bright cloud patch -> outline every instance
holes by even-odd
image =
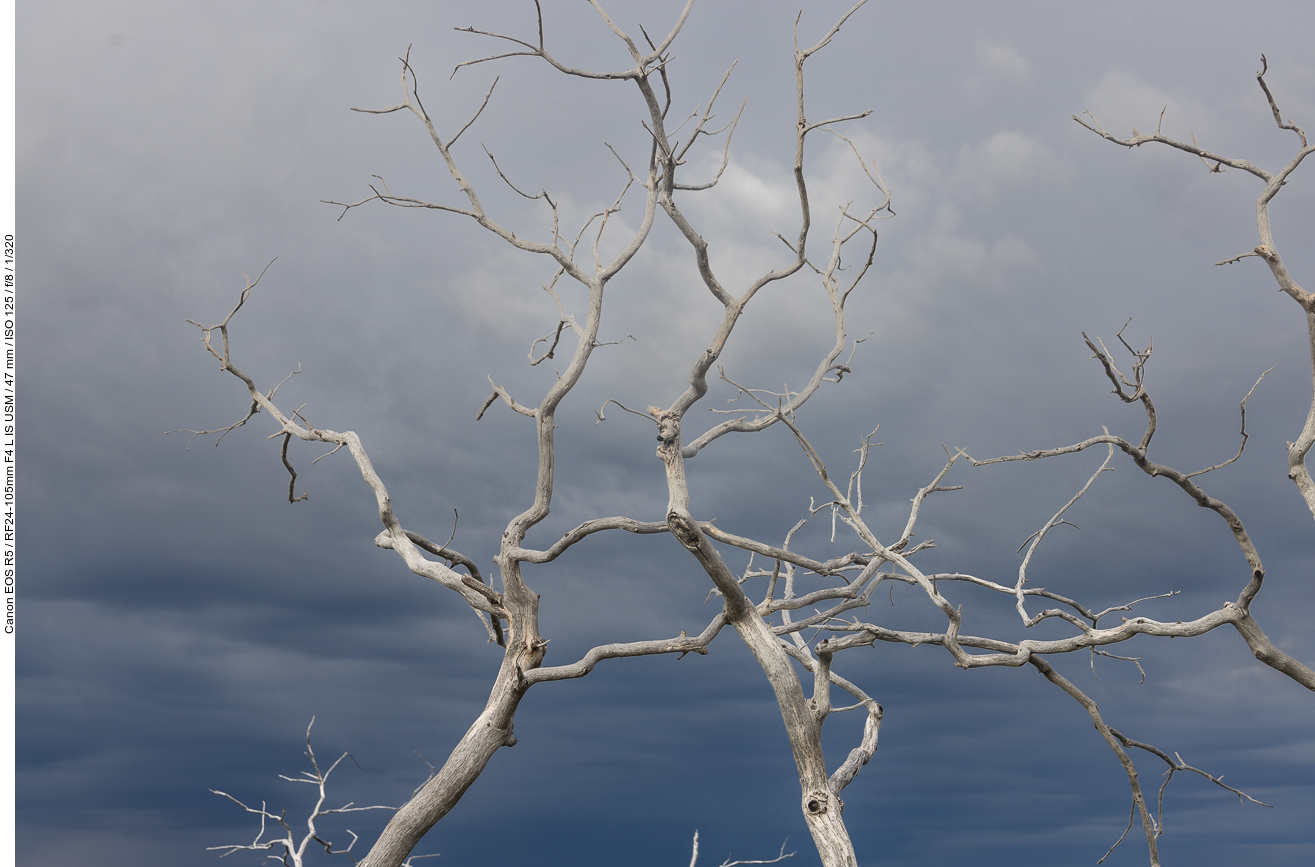
[[[1199,102],[1174,96],[1158,88],[1145,84],[1131,74],[1123,71],[1111,70],[1086,96],[1086,108],[1108,132],[1122,138],[1129,136],[1134,127],[1142,133],[1153,133],[1160,122],[1161,112],[1164,112],[1164,134],[1187,140],[1194,131],[1197,135],[1210,130],[1215,126],[1211,114]]]
[[[989,194],[1005,188],[1058,180],[1067,174],[1067,167],[1048,147],[1035,138],[1016,131],[1002,131],[981,142],[961,148],[956,167],[955,176],[960,185]]]
[[[1019,86],[1028,82],[1030,74],[1030,63],[1015,49],[1008,46],[995,44],[985,39],[978,39],[973,46],[975,69],[967,78],[966,83],[970,91],[979,92],[1005,85]]]

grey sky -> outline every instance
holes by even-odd
[[[307,502],[291,507],[269,420],[259,416],[216,448],[164,429],[222,427],[246,408],[240,383],[219,371],[183,319],[216,321],[234,304],[244,279],[279,257],[233,326],[235,359],[267,387],[301,364],[282,392],[317,425],[359,432],[409,528],[443,538],[459,509],[458,546],[484,564],[532,491],[532,436],[525,420],[497,406],[475,424],[489,376],[529,395],[554,375],[523,360],[530,341],[555,325],[545,269],[450,215],[366,206],[343,217],[320,199],[358,200],[378,173],[394,192],[456,202],[443,166],[413,116],[350,113],[398,101],[399,55],[410,45],[425,104],[451,135],[501,74],[491,105],[456,148],[489,208],[526,233],[543,231],[543,214],[496,184],[481,142],[522,189],[549,189],[573,222],[614,198],[625,175],[602,142],[641,165],[647,154],[638,94],[621,84],[564,81],[523,57],[449,73],[492,46],[453,26],[531,34],[533,3],[48,3],[18,5],[18,209],[23,271],[22,584],[18,690],[20,863],[212,865],[204,847],[242,840],[255,826],[207,787],[299,810],[301,793],[275,776],[301,771],[300,740],[313,714],[320,755],[355,754],[333,789],[343,801],[398,803],[442,759],[481,707],[498,658],[471,615],[372,545],[379,519],[351,461],[292,446]],[[1284,442],[1298,433],[1311,391],[1301,318],[1258,262],[1212,266],[1255,245],[1255,179],[1167,150],[1114,148],[1068,119],[1088,108],[1114,133],[1152,129],[1163,107],[1165,132],[1271,168],[1289,159],[1296,137],[1276,129],[1253,77],[1263,51],[1284,113],[1315,126],[1314,11],[1302,3],[1009,3],[872,4],[808,68],[810,116],[874,111],[846,130],[892,188],[894,209],[848,331],[871,336],[842,385],[819,392],[800,422],[837,467],[872,426],[882,425],[864,491],[889,525],[943,462],[942,442],[980,457],[1141,430],[1137,414],[1117,402],[1078,333],[1155,342],[1149,382],[1160,413],[1159,461],[1198,470],[1237,449],[1237,403],[1262,370],[1277,364],[1248,404],[1249,452],[1208,481],[1246,520],[1270,571],[1256,617],[1289,654],[1313,660],[1310,520],[1285,474]],[[443,864],[683,863],[695,827],[709,856],[762,857],[787,836],[815,864],[797,809],[791,759],[770,689],[730,631],[702,658],[610,662],[580,682],[537,686],[518,713],[516,749],[504,751],[420,850],[443,852]],[[1029,671],[959,671],[936,649],[877,648],[837,663],[886,707],[879,754],[846,793],[846,817],[863,863],[1071,863],[1099,858],[1127,821],[1127,781],[1079,707]],[[1192,642],[1131,642],[1149,677],[1116,660],[1059,659],[1123,732],[1174,751],[1276,807],[1263,811],[1195,780],[1175,780],[1166,802],[1166,863],[1307,865],[1315,852],[1310,699],[1223,633]],[[714,324],[687,250],[665,223],[612,290],[605,347],[560,416],[561,482],[539,542],[599,514],[655,519],[666,503],[650,425],[618,411],[598,426],[593,411],[610,397],[632,406],[670,403]],[[689,208],[730,285],[783,260],[774,232],[793,233],[791,3],[704,0],[676,44],[671,70],[678,114],[704,101],[734,59],[721,116],[748,97],[725,179]],[[1195,616],[1237,593],[1245,566],[1217,518],[1123,461],[1043,548],[1032,581],[1106,605],[1176,589],[1147,616]],[[529,579],[542,593],[551,662],[568,662],[596,643],[702,629],[707,584],[663,538],[600,540]],[[924,519],[930,565],[1012,580],[1017,546],[1076,491],[1101,458],[1089,455],[1047,465],[964,469]],[[778,540],[824,490],[788,435],[779,430],[723,440],[690,464],[698,512],[725,528]],[[823,296],[801,277],[760,300],[723,359],[729,376],[764,388],[801,382],[830,339]],[[622,67],[625,53],[585,3],[545,3],[548,45],[565,61],[592,68]],[[868,193],[845,147],[817,139],[809,168],[819,224]],[[1273,209],[1278,242],[1299,281],[1315,264],[1303,234],[1315,215],[1311,185],[1299,174]],[[611,2],[621,27],[666,32],[676,4]],[[1019,633],[1012,609],[965,593],[975,628],[1004,637]],[[913,629],[936,623],[898,588],[878,615]],[[807,3],[799,39],[813,41],[849,4]],[[856,733],[838,720],[828,748],[837,763]],[[1132,837],[1109,863],[1144,863],[1144,844]],[[831,551],[821,519],[801,541]],[[690,166],[716,166],[712,147]]]

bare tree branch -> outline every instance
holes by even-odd
[[[353,840],[344,848],[334,849],[334,844],[322,836],[316,822],[326,816],[378,810],[396,810],[397,808],[379,805],[357,807],[350,802],[339,808],[325,808],[328,778],[343,760],[351,755],[345,752],[327,769],[322,770],[311,746],[310,734],[314,721],[313,716],[306,732],[306,751],[312,770],[299,777],[278,776],[285,781],[309,784],[317,788],[317,798],[305,821],[306,830],[299,840],[286,818],[286,810],[275,814],[263,802],[260,808],[251,807],[226,792],[209,790],[235,803],[248,813],[260,816],[260,826],[256,836],[250,844],[229,844],[207,847],[207,851],[219,851],[222,858],[240,851],[260,851],[271,852],[267,860],[276,860],[289,867],[303,867],[309,845],[314,842],[328,854],[350,854],[358,838],[351,830],[346,831]],[[268,822],[275,823],[285,831],[282,837],[264,839]]]
[[[452,152],[456,142],[482,115],[500,78],[495,78],[475,112],[445,141],[422,101],[409,47],[400,61],[403,102],[368,114],[407,110],[423,127],[459,197],[455,205],[393,193],[380,175],[360,202],[330,202],[346,213],[375,200],[394,207],[441,211],[470,220],[511,248],[538,256],[554,273],[542,287],[556,305],[557,320],[529,346],[531,367],[551,358],[562,365],[554,380],[523,404],[494,380],[476,421],[497,401],[534,422],[535,478],[496,540],[499,592],[468,556],[453,548],[457,527],[443,545],[405,528],[357,433],[317,428],[298,410],[285,411],[277,392],[301,367],[266,392],[232,362],[227,328],[265,272],[249,280],[232,310],[216,326],[194,322],[206,350],[246,387],[247,414],[227,427],[188,433],[223,437],[262,412],[274,421],[291,502],[301,502],[288,449],[293,438],[348,450],[373,496],[383,528],[373,542],[401,557],[409,570],[456,593],[477,616],[503,655],[485,706],[448,757],[399,809],[362,862],[363,867],[398,867],[432,855],[411,855],[420,838],[452,809],[499,749],[515,745],[514,720],[520,701],[534,684],[584,677],[604,660],[663,654],[707,654],[712,641],[729,624],[758,661],[777,700],[797,770],[801,809],[824,867],[856,867],[840,795],[876,753],[883,708],[858,685],[836,671],[838,653],[879,643],[940,646],[961,669],[1031,666],[1084,707],[1128,776],[1133,801],[1129,830],[1139,814],[1155,865],[1165,786],[1154,816],[1147,805],[1127,749],[1149,751],[1168,764],[1165,787],[1176,771],[1194,772],[1246,800],[1255,800],[1210,774],[1111,729],[1093,700],[1053,669],[1046,657],[1088,650],[1093,677],[1096,655],[1133,663],[1146,679],[1142,658],[1106,650],[1138,636],[1191,638],[1230,624],[1260,661],[1314,691],[1315,671],[1278,649],[1249,611],[1266,575],[1257,546],[1236,512],[1193,479],[1240,460],[1247,443],[1246,406],[1267,370],[1240,401],[1241,441],[1235,457],[1189,474],[1147,457],[1159,421],[1146,383],[1152,343],[1140,350],[1116,334],[1132,362],[1117,362],[1103,340],[1082,335],[1121,403],[1140,404],[1147,425],[1137,441],[1104,433],[1072,444],[982,460],[943,445],[946,462],[894,520],[864,499],[864,474],[879,456],[874,430],[860,439],[848,478],[833,475],[798,415],[824,382],[839,383],[849,372],[860,342],[847,334],[846,305],[875,262],[877,221],[893,216],[892,196],[879,171],[834,125],[867,117],[867,110],[810,123],[805,110],[804,63],[833,40],[865,0],[856,3],[809,48],[801,49],[795,20],[794,180],[799,222],[792,237],[774,232],[790,252],[781,265],[763,264],[750,280],[730,281],[686,209],[684,197],[715,187],[729,164],[731,141],[745,108],[716,130],[714,107],[735,66],[725,72],[708,100],[674,123],[670,48],[693,10],[688,0],[665,38],[655,42],[642,27],[644,49],[594,0],[589,4],[631,57],[632,68],[605,73],[568,66],[546,52],[541,8],[536,0],[537,41],[465,27],[512,50],[459,63],[453,68],[530,56],[567,77],[632,82],[644,106],[648,165],[601,139],[625,173],[615,197],[586,207],[577,232],[563,234],[558,204],[547,192],[524,193],[485,148],[496,176],[520,197],[548,205],[553,227],[533,241],[489,214]],[[701,284],[720,307],[710,336],[691,363],[688,379],[641,412],[609,399],[595,412],[600,423],[609,402],[654,424],[668,503],[656,521],[620,516],[589,518],[548,544],[529,539],[555,506],[558,411],[582,378],[596,348],[621,342],[598,339],[611,282],[647,243],[660,211],[688,246]],[[1178,591],[1151,586],[1124,604],[1093,604],[1065,586],[1066,570],[1057,570],[1055,589],[1027,586],[1035,552],[1054,528],[1075,523],[1080,502],[1112,465],[1116,448],[1147,476],[1164,478],[1225,522],[1243,558],[1217,567],[1245,578],[1237,600],[1184,619],[1112,616],[1177,596]],[[573,662],[548,667],[531,567],[555,561],[590,537],[608,530],[673,537],[706,577],[722,607],[697,636],[623,640],[594,646]],[[919,568],[935,541],[918,537],[931,495],[962,489],[946,482],[962,458],[975,467],[1073,455],[1104,444],[1106,457],[1082,487],[1025,541],[1016,578]],[[758,433],[779,423],[788,429],[826,491],[777,543],[730,532],[695,514],[686,463],[726,433]],[[719,364],[744,311],[762,290],[800,273],[821,285],[835,335],[802,384],[762,387],[733,380]],[[1261,257],[1280,287],[1306,311],[1315,388],[1315,298],[1294,281],[1279,256],[1269,227],[1268,204],[1311,150],[1301,128],[1284,119],[1267,84],[1264,56],[1257,78],[1279,127],[1299,135],[1302,149],[1277,173],[1162,135],[1163,110],[1154,134],[1116,139],[1095,120],[1074,119],[1104,139],[1128,148],[1156,142],[1198,156],[1213,173],[1235,167],[1265,182],[1256,207],[1260,245],[1220,264]],[[828,241],[816,239],[805,157],[807,136],[822,129],[847,144],[871,185],[864,200],[838,206]],[[297,867],[312,841],[331,854],[349,854],[356,840],[338,850],[316,831],[316,818],[377,807],[323,809],[326,779],[347,754],[321,773],[307,730],[307,753],[314,771],[290,780],[319,786],[320,797],[299,840],[283,814],[251,806],[220,792],[262,823],[253,843],[214,847],[225,854],[256,849]],[[1012,603],[1025,629],[1050,619],[1046,639],[963,634],[965,603],[983,599]],[[858,743],[830,773],[820,735],[831,715],[853,710],[866,713]],[[713,367],[735,392],[733,409],[711,409],[725,419],[684,442],[688,412],[706,396]],[[1289,472],[1315,516],[1315,486],[1304,464],[1315,437],[1315,397],[1305,427],[1289,450]],[[686,183],[682,173],[697,142],[725,133],[719,166],[709,181]],[[796,534],[818,513],[830,518],[830,542]],[[917,588],[912,622],[895,602],[894,585]],[[577,283],[588,300],[563,303],[562,278]],[[632,200],[622,222],[623,201],[636,185],[644,190],[642,207]],[[870,605],[883,583],[890,589],[891,607]],[[722,866],[776,863],[788,858],[784,846],[775,860],[723,862]],[[833,706],[837,688],[854,699],[846,708]],[[1029,599],[1055,604],[1029,615]],[[945,622],[926,632],[926,612]],[[727,562],[749,552],[742,571]],[[275,824],[285,835],[265,839]],[[607,230],[628,232],[618,243]],[[696,831],[691,866],[699,857]]]
[[[1255,205],[1259,243],[1252,251],[1215,263],[1220,265],[1236,263],[1242,259],[1254,256],[1265,261],[1280,289],[1302,307],[1305,316],[1312,370],[1313,395],[1310,409],[1302,429],[1295,441],[1288,443],[1289,478],[1295,483],[1313,517],[1315,517],[1315,483],[1304,461],[1315,441],[1315,295],[1303,289],[1290,274],[1279,253],[1270,227],[1269,204],[1308,155],[1314,151],[1302,129],[1290,121],[1284,120],[1265,78],[1268,70],[1267,59],[1261,54],[1262,67],[1256,77],[1279,128],[1293,131],[1300,139],[1300,148],[1285,167],[1272,174],[1257,167],[1248,161],[1228,159],[1196,147],[1195,141],[1190,145],[1161,136],[1158,131],[1155,136],[1142,136],[1135,131],[1132,139],[1120,140],[1108,134],[1096,124],[1089,124],[1075,116],[1075,120],[1107,140],[1128,147],[1139,146],[1144,143],[1157,142],[1188,152],[1215,163],[1216,170],[1222,165],[1243,169],[1266,183]]]

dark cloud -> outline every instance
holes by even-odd
[[[247,402],[183,320],[219,321],[251,277],[278,257],[233,326],[234,359],[267,388],[301,366],[279,393],[319,426],[359,432],[408,527],[441,541],[458,513],[456,544],[489,570],[502,528],[533,491],[533,432],[501,405],[474,422],[491,377],[525,399],[554,379],[552,361],[530,368],[524,354],[557,320],[542,263],[511,253],[452,215],[365,207],[344,216],[320,199],[358,200],[378,173],[394,190],[449,203],[459,200],[415,118],[348,112],[397,102],[398,56],[410,46],[427,106],[450,135],[502,75],[489,108],[457,148],[488,206],[525,234],[545,231],[543,208],[499,187],[481,143],[523,190],[549,190],[575,225],[616,196],[625,174],[603,142],[637,165],[648,155],[640,104],[622,84],[561,81],[523,58],[451,72],[453,64],[490,48],[453,25],[531,33],[533,4],[67,3],[19,5],[18,204],[23,294],[23,567],[18,679],[19,858],[23,864],[214,864],[205,847],[248,839],[255,825],[207,788],[299,811],[307,793],[275,776],[298,773],[309,718],[321,758],[351,751],[332,788],[343,801],[397,804],[452,747],[483,704],[498,659],[474,616],[372,544],[379,520],[351,460],[292,445],[306,504],[286,504],[287,480],[263,415],[222,441],[161,432],[236,422]],[[1114,148],[1067,120],[1089,108],[1112,130],[1151,129],[1165,104],[1165,132],[1272,165],[1289,158],[1296,137],[1275,129],[1252,75],[1264,50],[1277,97],[1297,121],[1315,116],[1307,7],[1275,1],[1247,13],[1284,27],[1244,31],[1228,10],[1140,4],[1069,7],[1021,2],[864,8],[809,70],[809,117],[875,109],[849,131],[892,188],[897,217],[883,224],[875,267],[850,309],[850,337],[871,333],[842,384],[819,392],[799,422],[839,474],[863,434],[881,425],[863,491],[882,533],[902,529],[909,499],[942,465],[941,443],[983,457],[1141,429],[1142,419],[1112,397],[1079,332],[1155,345],[1149,380],[1160,412],[1159,461],[1198,470],[1236,451],[1238,402],[1262,370],[1277,364],[1248,403],[1248,453],[1207,482],[1245,518],[1270,571],[1255,614],[1284,650],[1311,661],[1309,518],[1286,474],[1284,442],[1300,430],[1310,395],[1305,329],[1258,262],[1212,266],[1253,246],[1255,179],[1164,150]],[[815,864],[797,806],[788,744],[759,667],[728,630],[705,656],[608,662],[583,680],[533,689],[517,716],[518,747],[503,752],[419,851],[442,851],[444,863],[682,863],[696,827],[706,858],[769,856],[785,837]],[[837,663],[886,707],[879,754],[844,795],[859,858],[880,863],[1063,863],[1101,856],[1126,823],[1127,781],[1081,709],[1030,670],[959,671],[935,648],[876,647]],[[1175,778],[1166,801],[1165,863],[1306,865],[1315,851],[1308,698],[1223,631],[1192,642],[1130,641],[1148,676],[1117,660],[1059,659],[1119,729],[1172,751],[1276,806],[1264,811],[1196,779]],[[618,410],[596,425],[603,401],[667,404],[680,389],[717,316],[675,231],[663,223],[613,289],[602,338],[610,341],[559,415],[559,490],[535,545],[597,515],[661,516],[666,495],[650,424]],[[791,5],[698,4],[674,53],[675,113],[693,111],[738,56],[720,117],[749,97],[722,186],[688,207],[732,288],[784,259],[773,231],[792,232]],[[1241,559],[1220,521],[1164,482],[1117,461],[1033,561],[1032,582],[1103,606],[1175,590],[1181,595],[1143,604],[1150,617],[1196,616],[1237,595]],[[712,616],[706,584],[668,538],[596,538],[532,575],[554,664],[608,641],[700,631]],[[1093,453],[1048,464],[955,470],[966,490],[932,498],[919,525],[928,565],[1013,582],[1020,544],[1080,487],[1102,458]],[[718,441],[689,465],[697,513],[734,532],[778,541],[825,491],[787,431]],[[728,376],[755,387],[798,386],[833,338],[823,295],[801,276],[756,298],[724,359]],[[546,36],[566,63],[621,68],[627,56],[588,9],[547,5]],[[820,240],[843,203],[872,196],[847,147],[819,140],[809,151]],[[1300,174],[1274,207],[1275,232],[1296,275],[1315,264],[1298,242],[1315,203]],[[978,633],[1022,637],[1012,609],[963,588],[966,621]],[[909,629],[938,626],[910,588],[896,587],[871,612]],[[674,11],[616,2],[621,26],[663,31]],[[848,550],[819,513],[796,543],[826,555]],[[811,41],[847,4],[808,6],[799,38]],[[826,743],[833,762],[853,745],[856,722],[834,719]],[[632,203],[602,247],[634,228]],[[718,384],[705,406],[723,410],[734,391]],[[1130,838],[1118,864],[1145,857]],[[714,171],[712,151],[690,167]]]

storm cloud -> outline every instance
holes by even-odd
[[[18,4],[18,228],[21,276],[21,582],[17,683],[20,864],[216,864],[204,847],[249,840],[256,824],[209,788],[301,815],[309,793],[276,777],[300,773],[307,722],[321,758],[353,752],[333,778],[332,798],[398,805],[448,753],[481,708],[501,656],[466,607],[372,545],[379,526],[373,499],[350,459],[292,443],[304,502],[291,505],[271,421],[261,414],[222,441],[164,430],[220,428],[241,418],[249,400],[184,320],[219,321],[246,283],[277,257],[231,328],[235,361],[267,389],[298,368],[279,394],[316,426],[359,432],[408,529],[452,543],[490,571],[503,526],[534,494],[532,425],[499,404],[475,422],[492,378],[530,403],[555,377],[551,360],[531,368],[524,353],[558,322],[545,266],[450,213],[321,204],[365,198],[379,175],[394,193],[457,204],[460,196],[415,117],[350,112],[396,104],[407,46],[427,109],[451,136],[501,75],[487,109],[454,150],[490,210],[530,237],[548,232],[544,209],[502,186],[481,144],[521,189],[551,193],[572,231],[617,195],[626,178],[608,143],[634,167],[648,160],[644,105],[632,85],[564,79],[526,57],[452,70],[499,46],[454,27],[533,34],[532,2],[50,2]],[[1273,366],[1247,405],[1248,451],[1204,483],[1242,515],[1269,569],[1255,616],[1284,651],[1314,661],[1311,520],[1286,474],[1286,442],[1299,432],[1312,393],[1305,324],[1258,260],[1213,266],[1254,246],[1256,179],[1165,148],[1120,149],[1069,119],[1087,109],[1115,134],[1163,130],[1272,169],[1291,158],[1297,138],[1277,128],[1254,78],[1263,51],[1284,114],[1315,125],[1314,10],[1306,3],[869,4],[808,67],[810,119],[873,110],[845,131],[893,191],[872,271],[849,307],[854,371],[810,401],[798,423],[844,475],[862,435],[880,425],[863,490],[878,527],[898,534],[912,496],[958,447],[979,458],[1076,442],[1109,428],[1135,441],[1144,420],[1113,397],[1080,332],[1155,346],[1147,380],[1159,412],[1157,460],[1190,471],[1227,459],[1238,449],[1238,401]],[[447,864],[684,863],[696,827],[706,859],[771,857],[786,836],[814,864],[777,705],[755,662],[728,629],[705,656],[609,661],[580,681],[536,686],[519,709],[517,737],[420,847]],[[1127,824],[1127,779],[1081,708],[1030,670],[958,670],[940,649],[884,646],[838,656],[837,667],[885,706],[880,752],[845,793],[846,817],[863,864],[1094,863]],[[1199,640],[1121,644],[1143,666],[1075,654],[1054,664],[1100,702],[1107,720],[1275,806],[1256,808],[1199,779],[1174,779],[1165,804],[1165,863],[1298,865],[1315,858],[1315,742],[1309,698],[1222,629]],[[592,516],[661,519],[667,496],[650,423],[602,404],[669,405],[719,315],[675,229],[663,222],[614,284],[594,364],[558,415],[559,480],[553,513],[529,540],[542,546]],[[772,233],[794,233],[792,4],[699,2],[672,52],[673,117],[694,111],[738,59],[719,102],[722,120],[748,99],[720,186],[687,204],[726,285],[737,288],[790,255]],[[1032,562],[1031,582],[1102,607],[1178,590],[1137,610],[1156,619],[1189,619],[1236,597],[1247,569],[1224,525],[1170,485],[1117,460]],[[715,612],[706,581],[669,537],[596,538],[527,578],[542,597],[550,664],[567,663],[598,643],[699,632]],[[966,488],[929,501],[918,534],[936,541],[922,566],[1014,583],[1019,545],[1075,493],[1104,455],[1086,454],[1042,464],[957,468],[949,482]],[[730,531],[777,543],[826,491],[787,430],[721,439],[689,464],[696,514]],[[833,338],[826,296],[803,274],[755,299],[721,362],[733,380],[773,390],[802,383]],[[626,51],[587,4],[544,3],[546,44],[565,62],[586,68],[623,68]],[[808,158],[820,239],[846,203],[873,195],[848,146],[816,137]],[[1314,269],[1312,184],[1299,173],[1273,206],[1278,243],[1297,280]],[[964,588],[965,617],[977,634],[1023,637],[1011,606]],[[605,5],[627,31],[666,32],[679,5],[615,1]],[[911,589],[897,587],[870,614],[902,629],[937,627]],[[799,40],[811,44],[850,4],[825,0],[803,10]],[[819,514],[795,543],[822,555],[848,550]],[[834,763],[854,744],[858,722],[833,720],[826,741]],[[716,171],[721,140],[690,153],[693,176]],[[635,225],[630,201],[604,236],[604,248]],[[1143,863],[1135,832],[1109,863]],[[721,410],[734,391],[722,385],[702,405]],[[348,823],[367,840],[383,820]],[[1141,763],[1148,790],[1161,769]]]

